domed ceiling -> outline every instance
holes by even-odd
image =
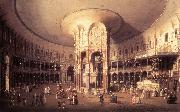
[[[23,37],[28,37],[28,35],[33,34],[35,38],[41,38],[50,42],[62,45],[73,46],[73,30],[79,25],[87,26],[93,23],[98,21],[103,22],[111,33],[113,38],[116,40],[122,40],[126,38],[140,33],[149,28],[152,23],[162,14],[166,6],[167,0],[1,0],[1,5],[5,14],[5,18],[8,24],[15,30],[19,32],[24,32],[21,30],[25,30],[29,31],[26,34],[22,33]]]

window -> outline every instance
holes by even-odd
[[[115,57],[116,53],[114,50],[114,55]]]
[[[128,49],[125,49],[125,54],[128,54]]]
[[[139,46],[135,47],[138,49],[135,50],[139,51]]]
[[[168,33],[166,33],[165,36],[165,42],[168,42]]]
[[[158,42],[156,37],[155,40],[155,45],[157,45],[157,41]]]
[[[73,55],[71,54],[69,54],[69,59],[72,59],[73,57]]]
[[[177,27],[175,30],[175,34],[178,34]]]
[[[121,55],[121,50],[119,50],[119,55]]]
[[[131,53],[133,53],[133,47],[131,47]]]
[[[151,49],[151,41],[149,41],[149,46]]]
[[[112,62],[112,68],[117,68],[117,62]]]

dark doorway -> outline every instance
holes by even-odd
[[[74,66],[70,65],[67,69],[67,75],[68,81],[70,81],[74,83]]]

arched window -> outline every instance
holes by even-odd
[[[72,59],[73,57],[73,55],[71,54],[69,54],[69,59]]]
[[[116,54],[115,49],[113,55],[114,57]]]
[[[168,42],[168,33],[166,33],[165,36],[165,42]]]
[[[178,31],[176,27],[175,32],[175,34],[178,34]]]
[[[131,47],[131,53],[133,53],[133,47]]]
[[[127,56],[128,53],[128,49],[125,49],[125,53]]]
[[[121,50],[119,50],[119,55],[121,55]]]
[[[138,47],[137,45],[136,50],[139,51],[139,46]]]

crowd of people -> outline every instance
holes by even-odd
[[[5,96],[10,100],[8,100],[11,107],[19,106],[24,107],[30,106],[31,107],[38,107],[46,105],[46,104],[48,100],[48,96],[54,95],[55,93],[55,98],[57,102],[57,106],[59,109],[63,109],[66,108],[67,105],[78,105],[79,101],[78,99],[77,90],[72,86],[74,85],[67,85],[65,86],[60,83],[59,82],[56,86],[56,90],[52,90],[50,86],[43,86],[43,88],[42,90],[38,88],[35,84],[35,86],[26,85],[18,86],[20,87],[10,89],[10,91],[6,91],[5,94]],[[168,84],[166,84],[167,86],[162,85],[159,91],[155,90],[154,91],[150,90],[141,90],[133,86],[132,86],[129,88],[125,86],[120,89],[119,92],[125,93],[129,93],[132,96],[131,99],[132,104],[139,104],[143,103],[143,99],[145,99],[153,97],[163,97],[167,102],[168,103],[174,103],[177,101],[177,97],[176,95],[178,91],[179,93],[177,86],[176,89],[168,89]],[[111,103],[117,103],[117,100],[119,100],[116,94],[110,91],[108,95],[110,96],[109,98]],[[104,94],[99,93],[98,96],[100,105],[101,104],[103,104],[105,99]],[[159,79],[162,84],[165,83],[161,80],[163,79]],[[165,81],[167,81],[166,78]]]
[[[56,98],[59,110],[60,109],[64,109],[66,106],[67,105],[77,105],[78,103],[77,90],[71,86],[67,87],[69,88],[65,88],[60,84],[58,84],[57,87],[56,94]]]
[[[120,91],[124,93],[129,93],[132,97],[132,103],[134,104],[138,104],[142,103],[143,99],[149,99],[153,97],[163,97],[163,100],[164,98],[167,102],[168,103],[176,103],[177,99],[177,92],[179,92],[178,88],[176,89],[169,89],[165,86],[160,86],[162,87],[158,90],[143,90],[132,86],[129,88],[128,89],[125,85]]]
[[[10,91],[6,91],[6,94],[5,95],[7,98],[11,108],[16,107],[14,106],[19,106],[23,107],[30,106],[35,107],[39,106],[43,106],[46,102],[46,95],[43,91],[37,92],[39,93],[33,92],[32,91],[33,88],[28,86],[29,85],[24,85],[24,86],[16,88],[12,88]]]

